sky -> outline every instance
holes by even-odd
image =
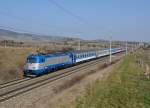
[[[52,35],[61,36],[74,37],[86,39],[107,39],[111,36],[113,40],[120,40],[141,41],[145,41],[150,42],[150,0],[0,0],[0,28],[15,29],[13,30],[24,32],[28,32],[46,35]]]

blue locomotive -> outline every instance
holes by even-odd
[[[27,76],[38,76],[52,71],[56,69],[61,68],[66,66],[75,64],[79,62],[84,62],[82,61],[90,60],[96,58],[103,57],[101,56],[106,56],[110,54],[110,49],[105,49],[101,50],[87,50],[75,51],[71,51],[63,53],[46,54],[44,53],[30,54],[27,58],[26,65],[25,63],[24,70],[24,75]],[[120,52],[125,50],[121,48],[112,48],[111,51],[112,55],[113,54]]]

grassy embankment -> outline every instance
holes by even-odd
[[[30,52],[34,52],[35,50],[31,48],[23,48],[25,49],[17,48],[2,48],[1,46],[0,51],[0,83],[1,83],[12,80],[18,78],[22,78],[23,73],[22,72],[23,66],[25,62],[26,58],[26,57]]]
[[[88,87],[87,86],[87,90],[84,96],[78,99],[76,104],[75,105],[76,108],[150,108],[150,80],[145,78],[144,73],[145,70],[135,61],[138,60],[140,58],[144,58],[142,54],[137,54],[139,55],[130,55],[124,58],[123,62],[115,67],[113,71],[109,77],[108,78],[101,81],[97,81],[93,84]]]

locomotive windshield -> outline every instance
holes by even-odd
[[[28,58],[27,61],[29,63],[37,63],[37,59],[35,58]]]

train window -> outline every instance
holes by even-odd
[[[78,58],[80,58],[80,54],[78,54]]]
[[[76,58],[79,58],[79,56],[80,55],[76,54]]]
[[[43,60],[42,58],[41,62],[45,62],[44,58]]]
[[[37,59],[35,58],[28,58],[27,61],[29,63],[37,63]]]
[[[78,55],[76,55],[76,58],[78,58]]]

